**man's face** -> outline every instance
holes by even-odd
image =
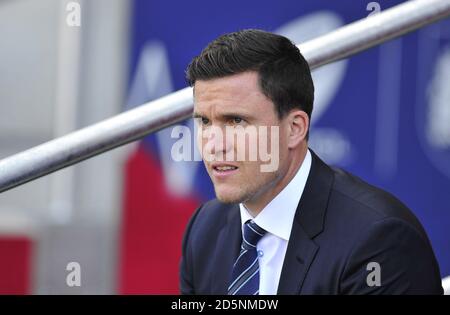
[[[196,81],[194,96],[194,116],[198,125],[198,131],[197,138],[205,165],[214,185],[216,196],[221,202],[232,203],[244,202],[257,199],[266,194],[271,190],[285,173],[287,168],[287,122],[279,119],[276,111],[273,102],[262,93],[258,84],[258,73],[253,71],[205,81]],[[258,141],[266,142],[268,152],[272,148],[277,147],[276,157],[271,157],[278,159],[275,169],[269,172],[261,170],[261,166],[270,163],[261,159]],[[227,128],[238,127],[235,136],[227,136]],[[245,149],[245,160],[238,159],[238,150]],[[250,159],[250,152],[251,148],[258,154],[256,159]],[[256,136],[252,137],[246,130],[257,130]],[[271,135],[271,130],[274,126],[279,132],[275,136]],[[260,128],[266,128],[266,134],[262,133]],[[235,157],[230,162],[227,156]],[[221,131],[221,136],[217,136],[217,131]],[[245,145],[240,140],[245,139]]]

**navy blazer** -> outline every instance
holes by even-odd
[[[312,152],[312,164],[305,188],[297,208],[278,286],[278,294],[443,294],[439,268],[430,243],[423,228],[417,219],[406,206],[390,194],[372,186],[343,170],[331,168],[322,161]],[[180,289],[182,294],[227,294],[227,287],[231,278],[232,266],[239,253],[242,238],[240,212],[238,204],[224,204],[215,199],[201,206],[193,215],[186,229],[183,241],[183,250],[180,268]],[[378,263],[380,284],[366,281],[373,270],[370,262]]]

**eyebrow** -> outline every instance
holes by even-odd
[[[231,119],[237,117],[239,117],[247,121],[253,117],[243,113],[222,113],[224,114],[220,114],[219,117],[226,120]],[[194,112],[192,116],[192,118],[208,118],[208,117],[200,113]]]
[[[199,113],[193,112],[192,118],[203,118],[204,116]]]

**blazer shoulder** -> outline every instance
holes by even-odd
[[[354,219],[360,218],[370,224],[376,221],[390,218],[399,220],[409,225],[418,231],[421,235],[426,235],[425,231],[417,218],[409,208],[395,196],[388,192],[372,185],[366,182],[360,178],[344,170],[337,168],[332,168],[334,173],[334,182],[332,190],[332,198],[341,205],[346,205],[346,209],[351,212]]]
[[[227,222],[228,215],[230,214],[230,210],[234,207],[239,207],[235,204],[226,204],[221,202],[217,199],[213,199],[206,202],[199,207],[193,215],[190,223],[192,232],[202,231],[202,235],[206,230],[213,229],[217,229],[221,226]]]

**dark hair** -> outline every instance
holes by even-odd
[[[314,87],[309,66],[297,47],[290,40],[283,36],[255,29],[249,29],[223,35],[213,41],[196,57],[190,63],[186,71],[186,78],[189,85],[194,87],[196,80],[205,80],[223,77],[248,71],[257,71],[259,75],[259,84],[262,91],[275,105],[280,119],[293,108],[300,108],[311,118],[314,96]]]

